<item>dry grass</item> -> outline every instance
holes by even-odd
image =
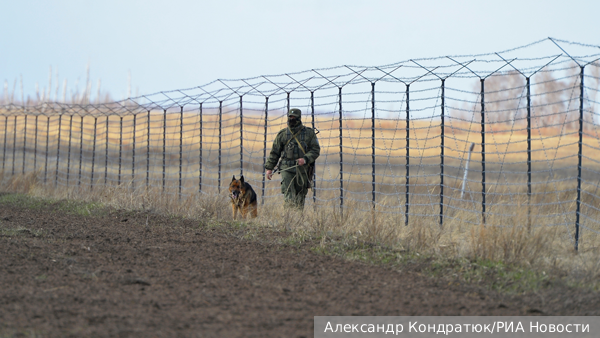
[[[490,207],[497,215],[487,219],[488,226],[481,225],[480,208],[480,185],[471,184],[471,202],[446,199],[445,203],[453,207],[445,210],[444,226],[440,227],[437,220],[437,203],[439,178],[415,180],[412,184],[427,183],[411,188],[411,213],[433,215],[429,217],[411,217],[408,227],[404,225],[404,180],[395,178],[404,174],[405,136],[403,122],[378,121],[376,146],[378,159],[385,157],[400,170],[377,178],[378,191],[399,194],[380,198],[376,210],[369,212],[371,206],[349,198],[345,202],[343,216],[339,209],[338,190],[319,191],[320,200],[334,199],[329,203],[317,202],[316,206],[309,201],[303,214],[294,214],[273,203],[266,207],[259,206],[259,217],[248,224],[285,230],[294,236],[309,236],[322,239],[339,238],[346,243],[371,243],[402,252],[456,259],[478,259],[498,261],[538,269],[555,270],[568,275],[594,279],[600,275],[600,239],[595,232],[583,229],[578,253],[573,250],[574,203],[555,205],[551,202],[575,201],[574,182],[550,183],[534,187],[534,191],[546,191],[550,193],[535,197],[532,203],[547,204],[531,211],[536,227],[528,227],[527,200],[522,200],[524,185],[518,188],[502,187],[491,192],[508,193],[495,199]],[[1,190],[55,199],[73,199],[100,203],[117,208],[150,210],[207,221],[231,221],[231,214],[225,190],[219,195],[214,188],[201,195],[197,194],[197,166],[184,173],[184,196],[177,198],[178,155],[180,123],[177,113],[170,116],[164,129],[162,114],[152,113],[149,125],[146,117],[138,117],[134,135],[132,116],[123,117],[123,138],[120,137],[120,118],[112,115],[106,128],[106,118],[98,118],[96,129],[97,143],[96,151],[101,155],[108,148],[114,158],[120,143],[125,151],[131,151],[135,139],[138,151],[147,145],[149,126],[152,163],[151,180],[157,184],[148,188],[138,182],[146,175],[144,166],[136,171],[137,185],[132,187],[130,169],[123,169],[123,183],[119,186],[102,186],[103,161],[97,156],[95,165],[97,184],[89,190],[89,153],[84,166],[85,181],[80,188],[73,181],[65,188],[64,179],[56,187],[53,183],[54,172],[49,172],[49,183],[44,185],[40,157],[34,173],[28,157],[26,175],[19,175],[22,156],[18,151],[16,175],[12,176],[8,165],[1,175]],[[569,130],[533,129],[532,160],[545,161],[566,156],[571,163],[577,151],[577,134]],[[498,125],[496,132],[486,136],[488,161],[506,163],[526,161],[527,132],[501,131]],[[439,125],[417,121],[411,124],[411,146],[418,147],[410,152],[415,163],[439,163]],[[371,151],[370,122],[349,121],[344,128],[344,147],[356,156],[345,160],[358,164],[364,163]],[[480,144],[478,125],[455,124],[446,128],[447,164],[452,164],[451,156],[457,158],[455,165],[460,166],[460,159],[467,156],[462,151],[472,142]],[[94,132],[94,117],[83,117],[83,130],[79,116],[74,118],[71,131],[72,153],[78,153],[79,140],[82,136],[84,152],[91,152]],[[337,119],[317,119],[323,153],[322,157],[336,155],[339,150]],[[203,141],[208,160],[213,159],[212,169],[202,173],[205,181],[217,181],[214,166],[215,149],[218,142],[215,116],[205,116]],[[244,131],[249,139],[244,141],[244,150],[262,154],[264,125],[259,117],[245,117]],[[184,150],[191,151],[195,157],[199,143],[198,115],[184,113],[182,138]],[[239,125],[238,119],[229,119],[223,126],[222,148],[235,148],[223,153],[224,161],[237,160]],[[52,147],[58,142],[58,117],[54,116],[49,120],[44,117],[38,119],[37,151],[45,148],[47,136]],[[344,179],[355,181],[344,185],[345,189],[370,194],[370,174],[361,176],[359,166],[346,165]],[[0,141],[6,129],[9,163],[12,138],[17,135],[17,146],[22,145],[25,117],[19,116],[15,125],[14,118],[7,120],[6,128],[0,127]],[[167,136],[166,145],[172,151],[167,155],[166,176],[170,179],[165,195],[160,187],[163,131]],[[340,169],[335,163],[318,167],[317,176],[334,180]],[[69,118],[63,117],[61,125],[61,148],[69,143]],[[584,203],[597,205],[594,185],[584,185]],[[447,179],[445,196],[456,197],[461,181]],[[29,116],[26,127],[28,148],[33,147],[35,120]],[[596,211],[588,207],[583,213],[595,220],[600,219]],[[114,178],[118,170],[113,160],[106,171]],[[599,158],[593,148],[585,148],[588,158]],[[75,177],[78,160],[72,158],[71,179]],[[258,175],[249,173],[251,183],[257,188]],[[558,218],[569,226],[548,226]],[[477,147],[471,161],[479,161],[481,156]],[[335,183],[323,183],[319,188],[336,188]],[[545,219],[541,216],[552,214],[568,216]],[[278,189],[272,189],[266,196],[279,195]],[[62,156],[60,173],[64,176],[65,164]],[[224,174],[223,187],[231,177]],[[235,163],[226,169],[239,170]],[[554,195],[553,190],[569,190]],[[519,202],[518,208],[507,204]],[[275,134],[269,134],[268,145]],[[55,162],[48,166],[54,171]],[[389,184],[386,189],[379,186]]]
[[[59,123],[59,116],[18,116],[0,120],[0,142],[4,143],[1,155],[7,171],[26,172],[47,166],[47,179],[53,180],[57,168],[63,184],[78,175],[81,166],[83,184],[89,184],[91,173],[104,184],[103,176],[107,175],[110,181],[126,181],[131,178],[138,185],[145,183],[147,171],[150,180],[161,185],[164,160],[167,187],[179,179],[179,166],[181,160],[183,187],[186,195],[195,193],[200,171],[199,153],[202,149],[202,175],[206,186],[217,187],[219,155],[222,163],[221,172],[225,180],[238,171],[240,162],[240,134],[239,117],[231,113],[223,118],[220,143],[217,117],[212,113],[203,116],[202,146],[200,142],[199,115],[191,113],[169,113],[166,118],[160,111],[136,116],[130,116],[74,116],[64,115]],[[512,126],[496,124],[488,127],[486,138],[486,162],[488,171],[502,171],[503,175],[490,173],[487,178],[488,182],[525,180],[526,174],[504,174],[511,171],[525,172],[527,157],[527,134],[525,130],[510,131]],[[404,185],[406,146],[404,121],[376,120],[375,152],[377,192],[397,193],[395,186]],[[344,121],[342,141],[344,145],[344,179],[349,181],[347,187],[355,193],[368,190],[371,179],[371,120],[355,120]],[[539,175],[547,175],[549,169],[573,165],[577,158],[577,132],[569,129],[543,128],[532,130],[532,160],[534,171],[545,170]],[[481,137],[478,123],[470,124],[449,119],[445,131],[445,153],[446,175],[462,178],[462,173],[458,168],[463,168],[469,144],[476,144],[471,160],[473,169],[479,170],[481,158]],[[435,174],[439,170],[440,152],[440,127],[437,121],[412,121],[410,127],[410,160],[412,165],[425,165],[411,171],[411,175]],[[334,189],[339,180],[339,140],[338,119],[319,117],[315,120],[322,149],[317,172],[319,188]],[[246,178],[256,182],[261,180],[264,143],[264,121],[262,116],[244,116],[244,162]],[[591,159],[600,157],[598,141],[586,135],[584,167],[593,169],[599,167]],[[270,119],[266,143],[268,148],[284,121],[280,118]],[[440,178],[411,178],[413,184],[437,185]],[[473,186],[471,191],[478,191],[479,187]]]
[[[560,275],[572,277],[581,281],[596,280],[600,275],[600,240],[596,234],[588,232],[580,244],[580,252],[575,252],[564,228],[540,226],[529,228],[527,224],[527,208],[521,208],[510,217],[505,217],[503,221],[504,227],[488,226],[467,223],[460,219],[471,219],[470,215],[458,215],[453,219],[447,219],[441,228],[435,218],[415,217],[405,227],[403,215],[360,211],[360,206],[354,202],[347,202],[342,216],[336,203],[328,205],[315,205],[308,203],[304,213],[287,210],[280,206],[259,207],[259,218],[244,221],[251,227],[264,227],[286,232],[299,240],[306,237],[318,238],[322,241],[336,239],[350,246],[360,243],[370,243],[397,252],[449,259],[487,260],[520,266],[535,270],[554,271]],[[225,193],[218,195],[202,195],[179,199],[163,195],[159,189],[133,191],[126,186],[100,188],[94,190],[58,187],[42,184],[36,173],[2,178],[2,191],[22,193],[38,197],[57,199],[71,199],[96,203],[121,209],[139,209],[197,219],[203,223],[232,221],[228,198]]]
[[[151,151],[162,150],[164,132],[166,148],[178,148],[181,140],[184,150],[197,149],[200,142],[199,115],[190,113],[178,114],[169,113],[165,119],[161,112],[152,112],[135,117],[128,115],[123,117],[115,116],[76,116],[63,115],[61,122],[58,115],[48,116],[13,116],[0,119],[0,139],[4,139],[6,130],[7,145],[11,145],[16,134],[16,143],[20,146],[26,133],[28,147],[33,147],[36,136],[39,149],[45,147],[47,138],[50,145],[56,145],[60,136],[61,144],[66,145],[70,141],[78,150],[81,138],[83,149],[91,150],[95,134],[98,150],[104,149],[107,139],[109,148],[115,149],[121,146],[128,152],[135,142],[139,152],[146,149],[149,130]],[[526,159],[527,137],[525,126],[498,124],[486,127],[486,151],[489,161],[522,161]],[[532,161],[566,157],[577,151],[577,130],[561,128],[537,128],[532,128]],[[410,121],[411,156],[415,158],[427,158],[439,156],[440,128],[439,121],[417,121]],[[404,155],[406,128],[405,121],[376,120],[376,155],[382,156],[400,157]],[[448,120],[445,128],[446,142],[446,157],[462,157],[463,153],[472,142],[479,146],[481,139],[479,124]],[[344,121],[342,141],[346,152],[362,156],[371,154],[371,121]],[[244,116],[244,149],[251,154],[263,150],[264,119],[260,116]],[[314,122],[320,132],[319,138],[325,151],[335,154],[339,151],[339,125],[337,119],[318,117]],[[223,149],[239,146],[239,115],[223,116],[221,131]],[[217,148],[219,127],[218,117],[206,114],[203,118],[203,149]],[[269,118],[267,144],[271,143],[279,129],[285,126],[283,118]],[[475,148],[473,161],[480,161],[480,149]],[[591,130],[589,135],[596,136],[595,131]],[[597,142],[590,139],[592,145]]]

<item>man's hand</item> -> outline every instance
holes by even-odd
[[[297,161],[298,165],[301,166],[305,164],[307,162],[303,159],[305,158],[299,158]]]
[[[273,175],[273,171],[271,170],[266,170],[266,176],[268,180],[271,180]]]

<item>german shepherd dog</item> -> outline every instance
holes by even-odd
[[[229,187],[229,190],[231,201],[233,216],[233,220],[237,219],[238,209],[241,213],[243,219],[247,217],[249,211],[252,218],[257,217],[257,196],[251,185],[245,182],[243,174],[238,181],[234,175]]]

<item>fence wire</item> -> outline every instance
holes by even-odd
[[[414,217],[426,218],[443,226],[447,220],[498,226],[514,225],[515,215],[527,227],[561,226],[577,250],[582,228],[594,233],[600,232],[600,210],[598,206],[600,138],[598,132],[598,111],[600,80],[600,47],[548,38],[528,45],[497,53],[410,60],[378,67],[344,66],[235,80],[219,80],[193,88],[161,92],[114,102],[90,102],[11,101],[5,93],[1,107],[0,127],[2,146],[2,170],[5,176],[36,172],[45,184],[66,188],[88,189],[124,185],[133,190],[154,189],[176,198],[225,193],[232,176],[241,175],[256,188],[262,206],[280,204],[280,179],[265,180],[264,163],[277,132],[285,127],[285,113],[291,108],[301,108],[303,125],[317,129],[322,154],[317,161],[314,189],[308,199],[315,207],[336,208],[342,214],[349,203],[359,210],[399,215],[408,226]],[[555,45],[557,54],[518,58],[545,43]],[[570,55],[564,48],[576,49],[582,53]]]

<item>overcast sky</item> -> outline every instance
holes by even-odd
[[[67,78],[69,90],[73,91],[77,82],[81,91],[89,63],[94,94],[99,79],[103,90],[111,92],[115,99],[126,98],[130,73],[133,95],[198,86],[219,78],[230,79],[299,71],[348,64],[353,65],[376,66],[415,58],[500,51],[549,37],[600,45],[599,1],[528,1],[524,0],[510,1],[407,1],[307,0],[303,1],[181,0],[158,1],[144,0],[108,0],[96,1],[74,0],[0,0],[0,81],[8,81],[11,93],[15,79],[23,78],[25,95],[35,96],[36,81],[42,87],[48,87],[49,67],[52,67],[54,89],[57,70],[60,84]],[[20,85],[17,81],[16,97],[20,97]]]

